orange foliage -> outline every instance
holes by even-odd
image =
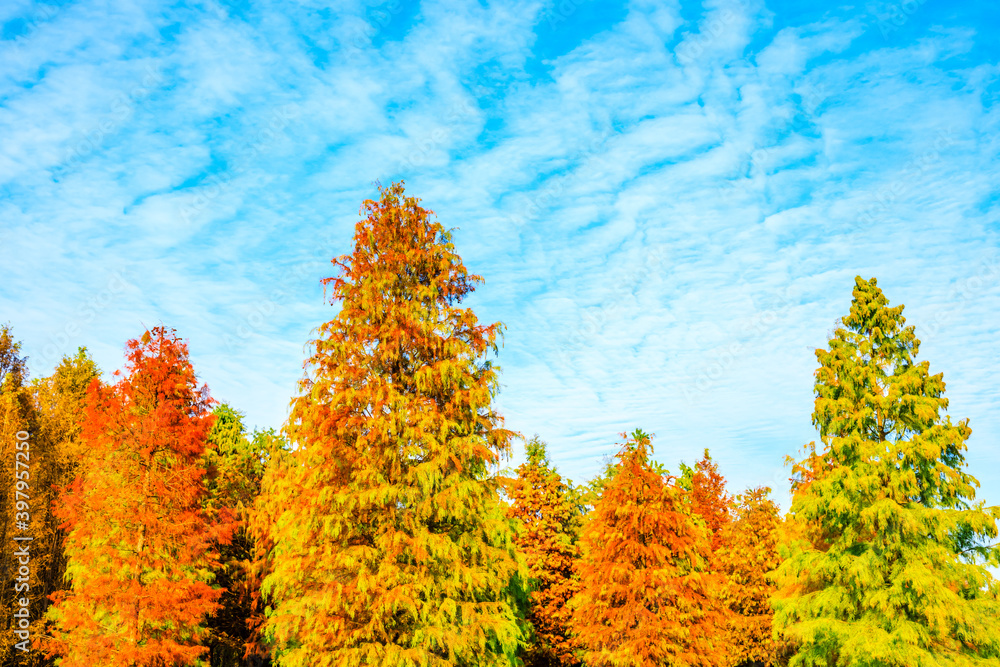
[[[731,665],[761,664],[776,665],[776,646],[772,638],[772,610],[770,600],[775,588],[768,577],[780,563],[778,552],[779,532],[781,521],[778,507],[768,496],[770,488],[758,486],[737,497],[734,519],[728,532],[725,548],[719,556],[728,579],[724,597],[734,615],[730,616],[731,630],[730,637]]]
[[[579,567],[581,593],[574,599],[573,628],[578,639],[585,648],[584,660],[588,667],[694,667],[723,667],[727,658],[725,646],[717,640],[722,636],[724,617],[715,593],[722,585],[722,577],[707,570],[710,547],[708,531],[686,509],[682,490],[674,482],[674,477],[659,475],[647,459],[652,446],[647,435],[637,430],[619,451],[617,472],[607,485],[582,533],[584,554]]]
[[[127,375],[111,387],[96,380],[90,384],[80,437],[85,455],[75,481],[66,490],[56,511],[67,531],[66,549],[71,590],[56,593],[49,613],[54,635],[46,646],[51,653],[62,654],[61,667],[135,667],[190,663],[202,653],[203,618],[216,609],[221,590],[209,586],[209,569],[218,563],[212,545],[214,541],[225,543],[231,535],[232,517],[225,514],[209,517],[200,507],[205,491],[201,459],[214,418],[208,410],[211,400],[205,385],[198,389],[186,346],[172,331],[159,326],[127,344]]]
[[[481,325],[471,309],[458,306],[481,278],[468,273],[443,226],[397,183],[380,190],[380,201],[366,200],[356,229],[354,253],[334,260],[339,275],[326,280],[340,309],[334,319],[322,325],[286,429],[295,449],[265,474],[256,516],[267,533],[260,543],[269,550],[259,562],[263,591],[272,607],[263,630],[274,643],[276,661],[284,667],[378,665],[413,667],[435,665],[509,665],[523,638],[507,588],[519,572],[513,536],[498,491],[497,464],[508,452],[512,434],[491,404],[498,389],[497,371],[485,357],[495,347],[501,324]]]
[[[533,585],[527,617],[535,631],[536,641],[526,650],[524,661],[530,667],[568,666],[580,664],[574,655],[574,645],[569,636],[570,610],[567,603],[579,589],[574,572],[574,564],[579,555],[578,539],[581,526],[580,509],[572,496],[573,491],[553,468],[547,457],[545,444],[535,437],[526,445],[528,460],[516,469],[517,476],[507,484],[506,491],[512,502],[508,515],[516,519],[522,528],[516,541],[520,551],[524,554]]]
[[[691,482],[691,498],[693,511],[704,519],[711,534],[713,554],[724,545],[726,538],[726,530],[732,520],[730,509],[733,501],[731,496],[726,492],[726,480],[718,471],[717,465],[711,458],[706,448],[702,459],[696,463]]]

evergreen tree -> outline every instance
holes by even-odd
[[[511,502],[509,515],[517,520],[519,527],[517,546],[526,559],[531,585],[527,618],[535,634],[523,657],[526,667],[550,667],[579,665],[569,633],[570,608],[567,603],[577,591],[578,581],[574,571],[575,562],[579,555],[578,541],[582,524],[582,510],[577,491],[558,474],[548,457],[545,444],[536,436],[526,444],[527,461],[516,468],[516,477],[507,484],[505,491]]]
[[[790,519],[798,538],[777,573],[779,589],[775,599],[775,629],[798,645],[791,667],[928,667],[996,665],[1000,659],[1000,609],[997,581],[970,556],[978,554],[988,563],[998,564],[998,551],[980,543],[996,537],[1000,509],[971,504],[978,481],[964,470],[964,451],[971,432],[967,419],[956,423],[941,414],[948,406],[942,374],[930,375],[928,361],[916,362],[919,344],[912,326],[904,326],[903,306],[891,307],[874,280],[857,278],[849,314],[835,331],[828,350],[817,350],[814,422],[823,446],[808,445],[805,458],[797,466]]]
[[[681,463],[682,477],[679,484],[689,491],[692,511],[703,520],[711,535],[713,553],[723,548],[732,519],[731,514],[733,499],[727,491],[725,478],[719,473],[717,464],[712,459],[706,447],[701,459],[697,461],[693,469]]]
[[[726,665],[725,644],[719,642],[723,619],[716,593],[723,583],[721,577],[708,571],[710,536],[702,521],[696,521],[673,477],[659,474],[650,461],[650,437],[637,429],[619,451],[617,469],[586,522],[582,539],[583,555],[579,566],[580,592],[573,600],[572,629],[583,648],[583,660],[588,667],[713,667]]]
[[[497,390],[497,370],[483,357],[495,347],[501,324],[479,325],[472,309],[457,307],[481,277],[468,275],[446,232],[413,197],[405,197],[402,182],[380,190],[381,201],[365,201],[356,229],[354,254],[333,260],[341,275],[326,280],[341,311],[322,327],[286,428],[294,449],[266,473],[259,515],[272,518],[268,533],[272,545],[263,588],[272,608],[265,627],[282,666],[375,665],[394,667],[512,664],[522,639],[508,587],[520,569],[494,466],[509,452],[510,433],[490,404]]]
[[[206,471],[207,494],[202,506],[210,516],[223,516],[234,523],[233,539],[216,545],[219,555],[219,565],[214,571],[214,581],[225,590],[220,599],[220,606],[207,622],[211,637],[207,640],[210,667],[231,667],[265,664],[268,653],[255,630],[259,604],[259,582],[252,571],[257,545],[248,523],[251,510],[259,494],[265,466],[271,450],[279,439],[272,430],[256,431],[248,436],[243,420],[244,415],[223,402],[213,410],[216,420],[208,436],[208,441],[212,446],[206,449],[203,458]]]

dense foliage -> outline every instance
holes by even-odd
[[[480,277],[468,275],[446,232],[414,198],[404,198],[401,184],[382,190],[381,201],[366,201],[356,230],[354,254],[333,261],[341,274],[328,280],[340,313],[320,328],[300,396],[294,401],[286,432],[295,448],[278,474],[265,477],[261,509],[274,520],[269,529],[271,568],[262,585],[274,606],[264,626],[282,666],[363,665],[510,665],[522,637],[507,587],[519,571],[511,529],[499,495],[498,462],[508,452],[511,435],[490,405],[497,388],[496,371],[483,356],[494,347],[500,325],[479,325],[473,312],[458,305]]]
[[[213,419],[207,387],[198,387],[185,344],[161,326],[128,343],[127,374],[111,387],[95,380],[90,384],[81,421],[81,458],[76,478],[64,491],[56,512],[67,532],[65,546],[69,587],[54,594],[55,603],[47,612],[55,627],[46,647],[59,657],[59,666],[155,667],[162,664],[189,663],[205,652],[203,617],[216,610],[221,590],[211,587],[211,568],[218,563],[214,544],[229,541],[232,527],[228,513],[204,511],[203,456]]]
[[[694,520],[684,500],[684,493],[671,476],[661,474],[650,464],[651,438],[637,429],[620,449],[616,473],[605,488],[583,531],[579,592],[571,602],[573,634],[584,649],[582,657],[586,665],[650,667],[669,664],[679,667],[725,665],[725,644],[718,641],[723,629],[723,613],[716,591],[721,590],[722,579],[710,571],[711,535],[702,522]]]
[[[580,554],[579,541],[583,515],[578,491],[561,478],[548,457],[546,445],[536,436],[526,444],[527,461],[516,468],[516,477],[510,480],[505,489],[510,501],[509,515],[516,520],[520,532],[515,542],[526,560],[530,579],[529,607],[526,615],[534,635],[524,651],[523,659],[526,667],[568,667],[579,664],[570,630],[570,610],[568,603],[579,589],[575,566]]]

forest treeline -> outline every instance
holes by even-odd
[[[83,667],[255,666],[310,667],[501,667],[983,667],[1000,665],[1000,587],[987,568],[1000,565],[996,537],[1000,509],[975,501],[976,480],[965,468],[969,420],[951,421],[943,376],[918,359],[919,339],[872,279],[856,278],[849,312],[816,359],[813,423],[820,434],[791,464],[791,508],[783,515],[764,486],[732,491],[709,453],[673,474],[655,460],[653,436],[639,429],[622,435],[600,476],[576,486],[559,474],[540,438],[525,439],[526,460],[513,470],[502,466],[521,435],[508,429],[495,409],[499,323],[484,325],[461,302],[482,278],[467,273],[446,229],[396,182],[363,204],[351,254],[333,259],[337,275],[324,281],[338,312],[311,341],[303,379],[283,429],[247,432],[243,414],[199,387],[184,339],[165,325],[148,330],[126,343],[124,368],[105,381],[85,349],[63,359],[50,376],[29,380],[27,362],[10,326],[0,327],[0,487],[4,504],[0,644],[3,665]]]

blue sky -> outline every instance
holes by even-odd
[[[108,0],[41,4],[0,2],[0,316],[23,342],[34,376],[48,374],[62,356],[86,345],[106,373],[122,366],[124,342],[162,321],[189,340],[195,368],[216,397],[247,413],[250,425],[281,426],[313,329],[333,315],[318,280],[331,274],[330,258],[348,252],[361,201],[377,194],[373,182],[399,180],[450,228],[466,265],[486,281],[469,300],[482,321],[506,323],[500,407],[510,428],[547,440],[560,471],[578,482],[594,475],[626,429],[653,431],[657,458],[672,469],[709,447],[734,490],[767,483],[787,509],[786,456],[817,437],[810,423],[815,355],[849,307],[855,275],[875,276],[893,304],[903,303],[933,372],[944,371],[952,418],[971,418],[968,460],[987,503],[1000,504],[1000,401],[995,387],[1000,311],[998,10],[991,3],[918,0],[901,3],[565,1],[459,2],[207,2],[190,5]]]

